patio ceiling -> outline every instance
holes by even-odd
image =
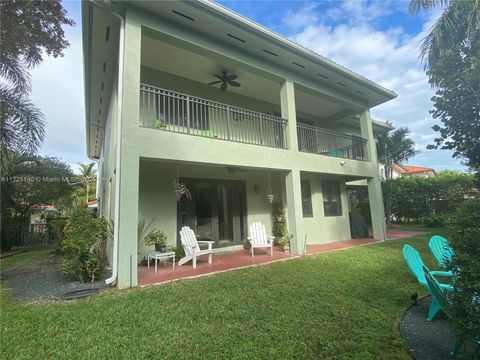
[[[149,30],[144,31],[154,37],[143,35],[142,42],[141,63],[145,66],[205,84],[216,80],[213,74],[219,74],[224,71],[238,75],[237,81],[242,84],[240,88],[228,87],[227,91],[278,105],[280,105],[280,86],[282,79],[273,77],[272,75],[253,70],[249,66],[214,53],[199,53],[187,45],[179,41],[172,45],[173,40],[165,37],[161,40],[157,37],[163,37],[159,34],[154,34]],[[313,93],[301,87],[296,87],[295,93],[297,106],[297,110],[306,113],[323,118],[331,116],[345,110],[346,105],[340,102],[335,103],[324,98],[318,93]]]

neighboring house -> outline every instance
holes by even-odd
[[[396,178],[408,176],[425,177],[436,177],[436,173],[434,169],[425,167],[414,166],[406,165],[394,164],[392,174],[392,179],[396,179]],[[382,180],[385,180],[385,169],[383,164],[379,164],[379,169],[380,175]]]
[[[88,208],[94,210],[92,209],[97,209],[98,207],[97,201],[96,199],[94,200],[90,200],[87,202],[87,206]]]
[[[150,249],[137,242],[137,222],[142,219],[155,219],[155,227],[165,230],[170,245],[178,245],[178,231],[184,225],[191,226],[199,237],[215,241],[215,248],[238,247],[247,236],[248,224],[259,220],[272,230],[272,206],[265,196],[271,191],[275,202],[286,207],[289,231],[293,236],[290,250],[297,255],[304,252],[306,240],[310,244],[347,240],[350,236],[346,181],[365,179],[368,183],[374,238],[385,239],[385,222],[374,135],[391,129],[390,125],[371,121],[369,109],[397,97],[395,93],[213,2],[129,1],[124,2],[92,1],[82,3],[85,77],[87,148],[89,158],[98,160],[98,183],[99,213],[114,222],[114,240],[107,245],[113,274],[107,282],[117,280],[117,287],[137,286],[137,264]],[[189,188],[193,199],[176,201],[173,184],[177,178]],[[207,85],[222,77],[225,70],[228,79],[236,81],[221,92],[221,84]]]
[[[431,177],[436,177],[436,173],[434,169],[426,167],[422,167],[409,165],[401,165],[395,164],[393,171],[394,174],[393,178],[409,176],[424,177],[426,178]]]

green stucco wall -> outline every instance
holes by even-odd
[[[159,161],[142,160],[140,164],[139,219],[144,219],[148,222],[153,219],[152,229],[156,228],[164,230],[167,234],[169,245],[176,245],[177,233],[177,204],[172,183],[180,172],[180,177],[185,178],[224,180],[238,180],[245,181],[246,188],[247,224],[259,221],[266,225],[267,232],[271,234],[272,220],[271,211],[272,207],[266,198],[266,194],[268,186],[268,176],[267,171],[248,169],[230,174],[225,167],[204,166],[191,164],[171,164]],[[280,201],[281,194],[280,185],[283,174],[271,172],[271,185],[275,200]],[[153,248],[139,242],[139,262]],[[258,194],[254,190],[255,184],[259,187]]]
[[[302,174],[302,180],[309,180],[310,183],[313,217],[304,217],[303,220],[305,234],[307,237],[307,244],[319,244],[347,240],[351,238],[350,229],[348,202],[344,178],[338,177],[313,174]],[[342,216],[330,216],[326,217],[324,213],[323,200],[323,194],[321,180],[329,180],[338,181],[340,185],[340,189],[342,212]]]

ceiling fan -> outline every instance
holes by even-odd
[[[242,85],[234,80],[238,77],[234,74],[227,74],[227,71],[222,71],[222,75],[220,75],[214,74],[215,77],[219,79],[219,80],[210,83],[207,85],[213,85],[221,83],[220,89],[221,91],[225,91],[226,90],[228,85],[235,87],[239,87]]]

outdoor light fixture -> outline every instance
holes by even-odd
[[[340,161],[339,164],[343,167],[346,163],[346,161],[344,160],[342,161]]]

